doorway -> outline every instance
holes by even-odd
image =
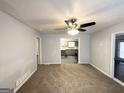
[[[114,77],[122,82],[124,82],[124,35],[117,34],[115,38],[115,53],[114,66]]]
[[[41,58],[41,38],[37,37],[36,40],[36,57],[37,65],[40,64]]]
[[[77,38],[61,38],[60,41],[60,45],[61,59],[61,63],[64,64],[78,64],[79,58],[79,39]]]

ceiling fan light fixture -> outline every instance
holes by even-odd
[[[76,35],[80,32],[76,29],[72,29],[67,31],[68,34],[74,36],[72,35]]]
[[[70,35],[76,35],[80,32],[85,32],[87,30],[83,28],[91,26],[96,25],[96,22],[91,22],[78,25],[76,21],[78,20],[75,18],[70,18],[67,20],[65,20],[65,22],[67,26],[67,33]]]

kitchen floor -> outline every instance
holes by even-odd
[[[64,64],[78,64],[78,60],[77,60],[76,56],[61,56],[61,63]]]

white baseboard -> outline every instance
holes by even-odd
[[[14,93],[16,93],[27,80],[38,70],[36,69],[27,77],[26,77],[20,85],[14,89]]]
[[[105,72],[101,70],[101,69],[92,64],[89,65],[91,65],[95,68],[101,72],[105,75],[111,78],[111,76]]]
[[[101,72],[105,75],[109,77],[119,84],[123,86],[124,86],[124,83],[121,81],[115,78],[112,78],[112,76],[103,71],[94,65],[93,64],[89,64],[91,65],[95,68]]]
[[[123,87],[124,85],[124,83],[121,81],[115,78],[113,80],[122,85]]]
[[[41,64],[47,65],[54,64],[62,64],[59,62],[45,62]]]
[[[45,62],[41,64],[47,65],[54,64],[61,64],[61,62]],[[78,62],[78,64],[91,64],[88,62]]]
[[[78,62],[78,64],[91,64],[88,62]]]

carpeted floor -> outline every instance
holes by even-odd
[[[17,93],[124,93],[124,87],[115,82],[111,79],[104,75],[100,72],[96,70],[96,69],[89,65],[85,65],[71,64],[63,64],[61,65],[42,65],[38,66],[38,71],[23,85]]]

